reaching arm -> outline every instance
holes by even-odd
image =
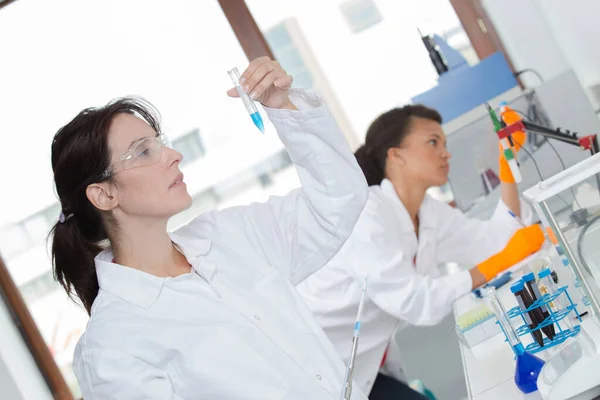
[[[276,234],[263,235],[262,246],[271,249],[270,253],[278,252],[277,248],[284,248],[282,265],[289,266],[289,276],[294,286],[326,264],[339,250],[351,233],[367,199],[368,191],[365,179],[336,122],[319,96],[298,90],[292,92],[290,96],[298,111],[266,109],[268,114],[288,152],[300,179],[302,187],[283,197],[274,197],[264,204],[254,204],[247,215],[258,229],[269,229],[264,221],[271,221],[278,229]],[[274,236],[279,240],[273,241]]]

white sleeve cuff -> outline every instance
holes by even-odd
[[[459,273],[452,276],[456,280],[455,283],[457,289],[455,293],[456,296],[454,300],[456,300],[464,295],[468,293],[472,290],[473,284],[470,272],[468,271],[463,271]]]
[[[518,221],[510,214],[508,206],[500,199],[494,212],[491,218],[491,220],[500,222],[509,226],[516,230],[522,227],[521,226]],[[534,218],[534,213],[532,208],[527,202],[520,198],[520,202],[521,216],[520,220],[525,226],[532,225]]]
[[[312,92],[308,92],[303,89],[290,89],[289,94],[289,99],[298,110],[279,109],[264,107],[265,111],[271,120],[284,119],[290,119],[303,120],[329,114],[323,98],[319,94]]]

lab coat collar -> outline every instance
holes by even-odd
[[[201,263],[196,261],[205,256],[209,251],[211,247],[211,241],[205,238],[193,237],[194,238],[187,237],[183,234],[173,233],[169,233],[170,237],[173,243],[175,243],[191,265],[194,270],[208,282],[210,282],[216,270],[216,265],[213,263],[203,262]]]
[[[391,198],[395,206],[401,221],[402,229],[404,233],[414,232],[414,227],[409,214],[399,197],[391,181],[386,178],[380,183],[381,191]],[[419,212],[419,226],[420,230],[427,228],[434,228],[436,225],[435,214],[430,209],[432,199],[426,194],[420,207]]]
[[[192,238],[188,237],[184,234],[174,233],[168,233],[173,243],[175,243],[186,257],[190,263],[194,260],[207,254],[211,247],[211,241],[207,239],[203,238],[194,237]]]
[[[114,255],[112,249],[108,248],[101,252],[95,259],[95,263],[98,282],[100,289],[108,292],[118,297],[127,302],[135,305],[144,309],[148,309],[154,302],[160,293],[164,279],[135,269],[112,262]]]
[[[95,263],[97,277],[100,289],[107,291],[127,302],[147,310],[155,302],[162,288],[165,278],[155,276],[133,268],[114,263],[114,254],[111,248],[107,248],[96,256]],[[199,268],[195,260],[203,256],[209,251],[211,243],[209,240],[195,238],[191,240],[176,234],[170,234],[171,239],[179,248],[196,272],[208,280],[214,273],[216,268],[212,264],[203,269]]]

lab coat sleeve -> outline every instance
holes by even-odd
[[[296,168],[302,187],[282,197],[273,197],[265,204],[254,204],[254,210],[250,214],[255,221],[253,225],[267,231],[272,228],[264,225],[267,220],[277,227],[277,234],[259,234],[262,239],[261,247],[271,254],[276,253],[282,249],[280,259],[272,262],[285,268],[291,282],[294,286],[325,265],[339,250],[350,235],[368,196],[368,189],[365,178],[340,129],[320,96],[297,89],[290,92],[290,99],[299,110],[265,109]]]
[[[519,225],[516,222],[514,218],[510,215],[508,206],[500,199],[497,205],[491,218],[491,220],[508,224],[518,229]],[[521,219],[524,225],[530,225],[534,222],[535,214],[531,206],[527,202],[520,198]]]
[[[522,227],[518,221],[510,215],[508,207],[500,200],[491,218],[487,220],[469,218],[459,210],[455,209],[444,203],[435,200],[435,211],[440,223],[437,236],[437,262],[457,262],[469,267],[479,264],[503,249],[515,232]],[[534,216],[533,209],[521,199],[521,220],[525,226],[532,223]]]
[[[167,400],[182,400],[173,391],[169,378],[165,372],[143,361],[114,350],[106,349],[84,349],[79,360],[74,365],[74,371],[77,377],[84,399],[89,400],[119,399],[138,400]]]
[[[403,237],[397,225],[397,219],[388,217],[395,211],[386,209],[387,205],[375,196],[371,195],[351,237],[335,260],[352,266],[354,274],[362,284],[364,277],[368,278],[367,294],[380,309],[413,325],[433,325],[438,323],[452,311],[454,301],[471,290],[472,281],[467,270],[454,275],[437,278],[416,273],[412,260],[413,254],[406,254],[403,250]]]

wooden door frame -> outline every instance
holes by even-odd
[[[0,294],[6,303],[7,307],[10,311],[15,324],[21,334],[50,390],[54,398],[58,400],[69,400],[73,399],[71,392],[64,379],[53,357],[45,343],[27,307],[2,258],[0,256]]]
[[[275,58],[262,32],[247,6],[244,0],[217,0],[221,7],[248,60],[252,60],[259,57],[267,56],[274,60]]]
[[[0,4],[0,9],[7,6],[17,0],[7,0],[1,3]]]
[[[471,44],[479,58],[481,60],[498,51],[501,51],[506,59],[509,66],[513,73],[517,72],[512,61],[510,56],[507,52],[495,28],[493,23],[487,14],[480,0],[449,0],[460,21],[462,26],[470,40]],[[485,26],[487,32],[483,33],[481,23]],[[522,82],[517,78],[519,85],[523,88]]]

